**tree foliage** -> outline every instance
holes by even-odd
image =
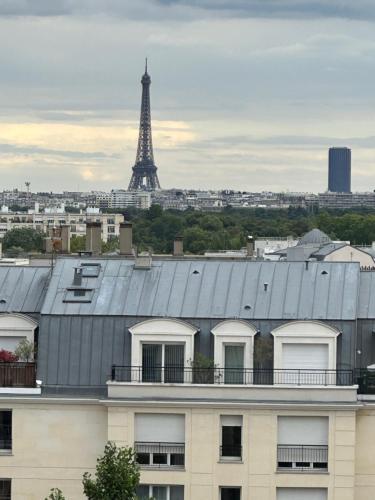
[[[3,247],[5,251],[17,248],[25,252],[41,252],[43,245],[43,234],[39,231],[32,228],[14,228],[6,233],[3,239]]]
[[[34,352],[34,343],[29,341],[29,340],[25,338],[20,341],[15,350],[15,354],[18,358],[20,360],[25,362],[29,362],[30,359],[32,359]]]
[[[44,499],[46,500],[65,500],[65,498],[61,490],[57,488],[55,488],[50,490],[50,494],[49,496]]]
[[[367,209],[355,210],[319,210],[315,208],[309,211],[303,208],[275,209],[254,208],[234,209],[229,207],[217,212],[207,212],[195,211],[190,209],[185,211],[169,210],[162,211],[159,206],[154,205],[148,210],[142,210],[130,209],[123,212],[127,220],[132,220],[134,232],[134,242],[139,251],[144,251],[151,247],[155,253],[168,253],[172,251],[174,238],[178,235],[184,236],[184,253],[201,254],[209,250],[213,251],[229,249],[239,249],[245,246],[247,236],[251,235],[255,237],[284,237],[288,236],[299,237],[315,227],[327,233],[332,239],[348,241],[355,245],[368,244],[375,240],[375,211]]]
[[[138,465],[137,465],[134,451],[129,447],[118,448],[114,442],[108,442],[105,448],[103,456],[99,457],[97,461],[96,472],[96,477],[92,478],[90,473],[85,473],[83,479],[84,493],[89,500],[136,500],[136,489],[139,483],[140,474]]]

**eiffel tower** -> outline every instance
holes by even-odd
[[[147,58],[146,60],[145,72],[141,79],[142,87],[142,96],[138,146],[135,164],[132,168],[133,172],[128,189],[129,191],[140,190],[155,191],[153,190],[161,189],[157,174],[157,168],[154,162],[151,125],[150,90],[151,79],[147,71]]]

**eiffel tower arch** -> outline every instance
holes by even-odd
[[[154,162],[152,139],[151,120],[150,91],[151,79],[147,70],[147,58],[146,63],[145,72],[141,79],[142,87],[142,96],[138,144],[135,164],[132,169],[133,171],[128,190],[132,191],[137,190],[143,190],[152,191],[161,189],[157,174],[157,168]]]

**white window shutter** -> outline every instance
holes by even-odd
[[[169,414],[153,414],[135,414],[135,441],[143,442],[185,443],[185,415]]]

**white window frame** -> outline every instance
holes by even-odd
[[[128,329],[132,336],[131,359],[131,365],[135,367],[142,367],[142,344],[184,344],[184,367],[188,367],[194,357],[194,335],[198,332],[197,328],[183,321],[175,319],[152,319],[141,322]],[[161,352],[164,358],[164,347]]]
[[[219,368],[225,368],[225,345],[239,345],[244,346],[244,369],[253,369],[254,345],[254,338],[258,331],[254,326],[242,320],[225,320],[216,325],[211,331],[214,336],[214,364]]]
[[[170,500],[170,490],[171,486],[184,486],[182,485],[163,485],[155,484],[149,485],[145,484],[147,485],[140,485],[143,486],[148,486],[149,490],[149,498],[153,498],[153,488],[156,487],[161,487],[166,488],[166,500]]]
[[[282,369],[282,349],[284,344],[323,344],[328,346],[328,370],[336,370],[337,344],[337,338],[341,332],[333,327],[318,321],[293,321],[276,328],[271,333],[274,338],[274,370]]]

